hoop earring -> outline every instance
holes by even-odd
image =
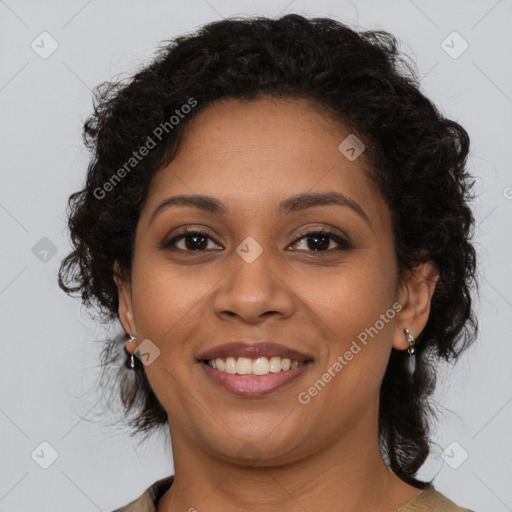
[[[414,354],[415,350],[415,344],[416,340],[415,338],[409,329],[405,328],[404,329],[404,334],[406,335],[407,341],[409,345],[408,349],[408,353],[410,356]]]
[[[132,370],[135,366],[135,363],[133,354],[132,352],[130,359],[130,368],[132,368]],[[136,337],[129,333],[129,342],[137,342],[137,337]]]

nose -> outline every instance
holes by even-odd
[[[219,288],[214,295],[213,306],[216,315],[225,319],[231,319],[235,317],[248,324],[255,324],[263,322],[272,317],[288,318],[293,315],[295,308],[294,294],[285,277],[279,274],[278,264],[271,265],[270,255],[264,250],[257,259],[249,263],[235,253],[229,264],[231,268],[219,284]]]

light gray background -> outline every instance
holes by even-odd
[[[481,266],[481,298],[478,309],[481,332],[477,345],[453,368],[444,368],[436,397],[444,412],[433,437],[437,446],[420,476],[436,475],[435,486],[458,503],[479,512],[512,510],[511,431],[512,407],[510,321],[512,310],[512,271],[510,265],[512,198],[512,176],[510,160],[512,108],[511,37],[512,7],[511,0],[454,1],[438,0],[358,1],[266,1],[192,0],[186,1],[40,1],[0,0],[0,90],[2,163],[1,167],[0,220],[2,237],[0,274],[1,356],[0,441],[1,445],[0,510],[12,512],[109,511],[138,496],[151,482],[172,473],[171,453],[158,437],[137,449],[124,428],[105,428],[88,413],[97,398],[92,390],[97,376],[98,340],[105,334],[102,326],[89,321],[76,300],[67,297],[56,285],[58,262],[70,250],[64,223],[67,196],[82,186],[88,159],[81,140],[81,123],[91,110],[91,88],[121,72],[132,72],[149,58],[159,41],[194,29],[207,22],[237,14],[274,16],[288,12],[331,17],[364,28],[383,28],[395,34],[417,63],[424,91],[449,116],[460,122],[472,136],[471,169],[478,178],[475,211],[478,220],[477,239]],[[467,50],[454,60],[440,45],[455,30],[470,44]],[[60,45],[46,60],[30,47],[46,30]],[[39,444],[45,441],[55,448],[59,456],[48,469],[42,469],[30,455],[35,449],[41,461],[51,453]],[[447,449],[451,465],[459,464],[466,450],[469,457],[455,470],[440,453],[453,442],[459,443]],[[447,39],[454,51],[460,48],[461,41]],[[42,252],[53,243],[57,254]]]

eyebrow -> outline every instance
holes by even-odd
[[[370,221],[366,213],[358,203],[342,194],[338,192],[325,192],[323,193],[305,193],[297,194],[286,199],[281,202],[279,208],[279,214],[282,216],[294,212],[305,210],[316,206],[331,205],[345,206],[350,208],[354,211],[370,225]],[[169,197],[162,201],[153,212],[150,217],[149,222],[150,224],[158,213],[163,210],[175,206],[185,206],[199,209],[211,213],[222,215],[228,214],[228,208],[219,200],[211,196],[199,194],[193,194],[191,195],[180,195]]]

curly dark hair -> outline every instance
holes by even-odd
[[[391,469],[405,481],[422,489],[427,484],[413,478],[429,454],[430,420],[436,416],[430,400],[436,381],[436,361],[454,361],[476,338],[478,328],[470,297],[473,287],[478,290],[475,248],[472,243],[475,221],[469,205],[474,180],[466,170],[470,136],[458,123],[443,116],[433,103],[422,94],[414,65],[400,50],[395,36],[383,30],[357,31],[335,20],[290,14],[277,19],[263,17],[226,19],[206,25],[197,31],[162,43],[152,61],[128,78],[106,82],[95,88],[94,111],[84,123],[84,141],[92,155],[84,188],[69,197],[68,221],[73,249],[60,264],[59,284],[68,294],[80,294],[83,304],[98,310],[103,321],[111,322],[118,318],[118,291],[113,279],[113,262],[119,262],[124,277],[130,275],[136,226],[153,176],[175,156],[184,128],[197,113],[217,100],[230,99],[249,101],[263,97],[305,99],[323,107],[323,111],[350,128],[364,142],[372,176],[391,211],[399,281],[419,264],[432,259],[440,275],[432,299],[429,319],[416,344],[416,371],[410,375],[406,351],[392,350],[380,392],[379,429],[381,451]],[[116,379],[105,379],[119,395],[126,412],[136,413],[130,424],[134,433],[148,433],[167,423],[167,414],[152,391],[142,365],[135,367],[136,386],[127,376],[130,371],[118,363]],[[120,349],[126,339],[107,339],[101,357],[105,370],[125,358]],[[134,153],[147,144],[152,133],[155,147],[142,159],[132,162]],[[169,122],[173,115],[181,117],[179,123]],[[133,169],[127,170],[127,162],[131,160]]]

